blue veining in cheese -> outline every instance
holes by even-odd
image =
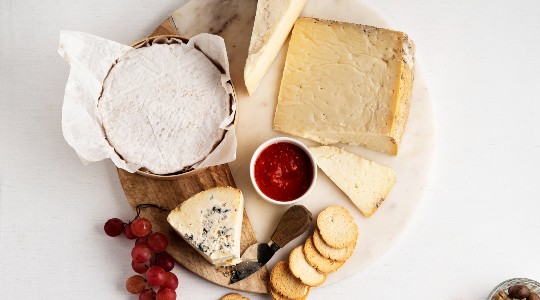
[[[215,188],[207,190],[197,194],[184,202],[171,212],[167,219],[173,228],[194,248],[211,263],[217,266],[233,265],[240,257],[240,244],[243,214],[243,197],[240,190],[230,187],[225,188]]]

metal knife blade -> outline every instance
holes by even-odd
[[[280,249],[278,245],[274,243],[260,243],[251,245],[244,253],[241,258],[243,261],[237,264],[231,274],[230,284],[240,281],[254,273],[267,263],[273,256],[276,251]]]
[[[283,247],[288,243],[305,232],[310,226],[313,218],[311,212],[301,205],[294,205],[287,210],[282,217],[276,229],[272,235],[270,242],[254,244],[247,248],[241,257],[242,262],[236,265],[231,273],[230,284],[232,284],[248,277],[254,273],[267,263],[279,249]]]

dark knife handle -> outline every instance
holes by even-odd
[[[294,205],[289,208],[284,214],[281,219],[276,229],[272,235],[271,240],[281,248],[282,248],[288,243],[302,234],[309,228],[313,219],[311,212],[301,205]]]

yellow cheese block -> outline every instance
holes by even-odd
[[[351,200],[360,210],[367,217],[371,217],[382,204],[391,190],[396,178],[394,170],[390,168],[358,156],[336,147],[330,146],[322,146],[320,147],[312,147],[310,150],[314,156],[319,167]]]
[[[412,91],[414,67],[414,44],[404,33],[370,26],[307,18],[300,18],[294,26],[288,51],[275,114],[274,125],[275,130],[313,140],[322,144],[345,143],[362,146],[392,155],[397,155],[408,115]]]

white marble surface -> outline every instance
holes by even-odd
[[[174,23],[182,37],[190,37],[201,32],[212,32],[224,37],[231,63],[232,80],[235,84],[238,100],[237,134],[238,138],[237,159],[229,164],[236,183],[243,192],[246,203],[246,208],[254,230],[259,241],[268,241],[281,217],[287,208],[276,206],[264,201],[255,191],[249,176],[249,163],[256,148],[268,139],[286,134],[274,131],[272,125],[280,82],[288,46],[287,41],[256,91],[249,97],[245,88],[243,72],[255,11],[255,0],[237,0],[233,1],[210,0],[189,3],[173,13]],[[357,222],[361,232],[353,256],[339,271],[329,276],[324,285],[332,284],[360,271],[385,253],[395,242],[411,219],[426,187],[431,163],[434,144],[434,129],[432,105],[420,68],[417,66],[413,96],[408,124],[398,156],[394,157],[361,147],[338,145],[354,153],[391,167],[397,172],[397,179],[392,191],[383,205],[373,217],[366,219],[343,192],[321,171],[313,192],[302,203],[316,216],[325,207],[338,204],[347,207]],[[374,11],[358,0],[341,0],[337,7],[334,1],[320,0],[309,0],[300,17],[313,17],[365,24],[382,27],[388,27],[388,23]],[[313,230],[309,230],[304,235],[293,241],[277,253],[267,265],[271,269],[278,260],[287,260],[292,249],[302,244]],[[318,144],[305,139],[297,138],[310,147]]]
[[[512,1],[366,0],[367,4],[381,14],[392,26],[407,31],[417,44],[417,55],[434,104],[437,133],[435,159],[426,195],[413,220],[398,243],[380,259],[362,271],[335,284],[314,290],[310,299],[484,299],[494,285],[505,279],[520,276],[540,279],[539,193],[540,107],[537,94],[540,41],[540,2],[533,0]],[[180,1],[164,0],[159,3],[140,1],[25,1],[1,0],[0,5],[0,24],[2,39],[0,46],[0,232],[0,288],[4,299],[134,299],[124,291],[123,282],[131,273],[129,265],[129,242],[122,239],[110,239],[102,234],[101,224],[108,218],[116,216],[126,219],[132,217],[111,164],[106,162],[84,167],[63,140],[59,121],[61,104],[68,68],[56,52],[59,29],[73,29],[86,31],[128,44],[151,30],[180,5]],[[179,295],[186,299],[217,299],[227,292],[177,268],[180,280]]]

